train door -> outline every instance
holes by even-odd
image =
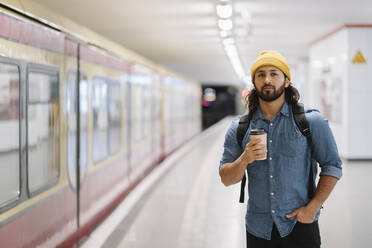
[[[88,103],[89,89],[86,77],[86,73],[80,69],[79,52],[79,44],[68,40],[66,40],[66,47],[68,55],[66,61],[66,70],[67,74],[65,92],[65,102],[67,130],[66,142],[67,162],[67,168],[68,176],[71,188],[74,190],[76,197],[76,202],[71,204],[76,204],[76,219],[77,239],[79,239],[80,217],[80,189],[85,177],[87,165],[87,135],[88,113]]]

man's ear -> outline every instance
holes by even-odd
[[[287,76],[286,78],[285,76],[285,88],[288,88],[291,82],[290,81]]]

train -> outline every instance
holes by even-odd
[[[201,83],[171,71],[84,27],[32,1],[15,1],[9,0],[0,2],[0,198],[0,247],[74,247],[83,242],[89,235],[142,180],[163,160],[179,147],[201,131]]]

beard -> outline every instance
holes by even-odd
[[[257,93],[258,97],[264,101],[269,102],[271,102],[277,99],[284,93],[285,89],[285,83],[283,83],[277,90],[274,86],[268,85],[264,85],[259,91],[255,86]],[[268,90],[264,89],[264,87],[269,87],[272,89]]]

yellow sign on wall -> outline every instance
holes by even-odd
[[[352,62],[355,64],[356,63],[366,63],[366,61],[364,57],[363,56],[360,51],[358,51],[354,58]]]

